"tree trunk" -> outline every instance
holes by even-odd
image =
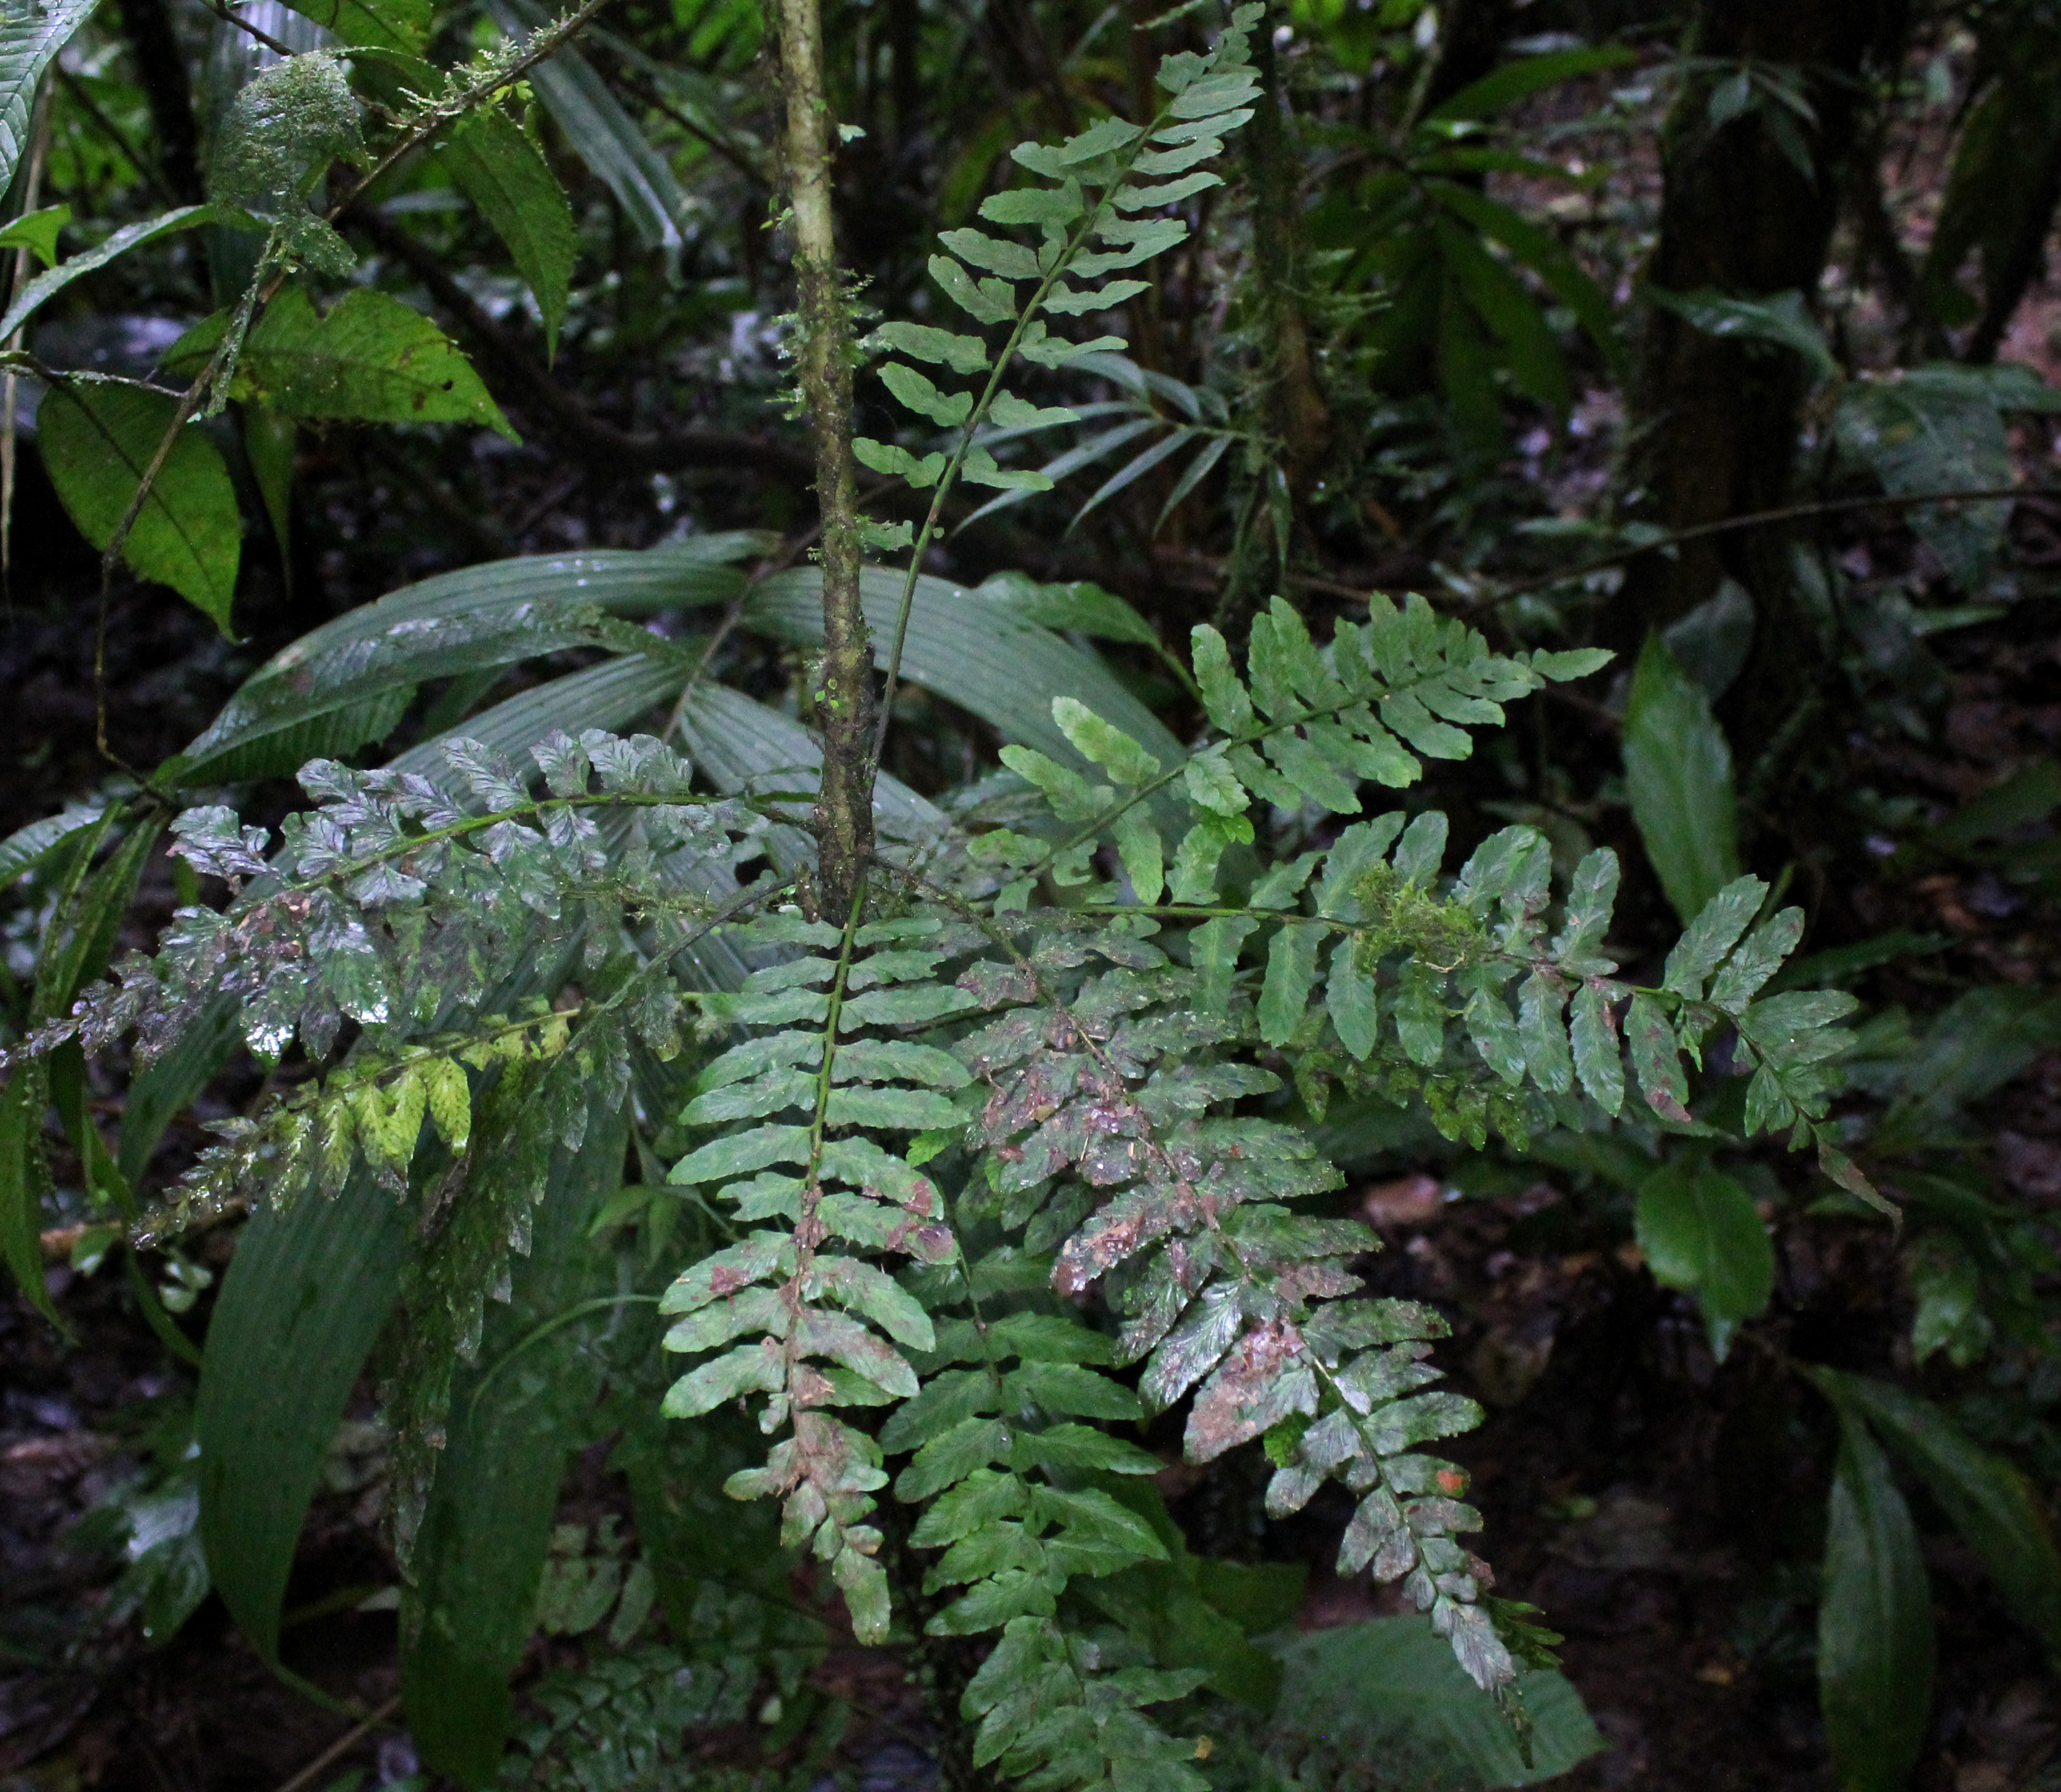
[[[861,601],[862,554],[850,444],[853,433],[850,321],[835,251],[830,164],[830,114],[823,77],[822,36],[818,0],[778,0],[780,82],[786,102],[786,159],[798,287],[799,387],[815,444],[821,533],[824,649],[813,694],[823,736],[823,765],[815,819],[820,912],[838,923],[845,920],[874,846],[872,820],[874,696],[872,650]]]
[[[1765,298],[1792,290],[1815,300],[1838,214],[1841,165],[1855,147],[1863,121],[1864,71],[1895,55],[1903,22],[1901,0],[1700,0],[1687,53],[1719,63],[1687,78],[1663,132],[1664,198],[1659,240],[1643,274],[1646,284],[1679,295],[1709,288],[1736,298]],[[1620,485],[1621,517],[1676,531],[1778,506],[1786,501],[1810,375],[1797,355],[1713,335],[1651,303],[1643,310]],[[1666,627],[1711,596],[1728,575],[1754,595],[1758,615],[1752,663],[1739,688],[1752,692],[1759,726],[1791,715],[1813,677],[1808,631],[1795,609],[1785,529],[1768,527],[1713,535],[1634,560],[1603,622],[1604,643],[1629,653],[1651,627]],[[1709,116],[1712,93],[1747,63],[1799,71],[1817,126],[1798,123],[1811,170],[1800,170],[1767,124],[1767,97],[1714,129]]]

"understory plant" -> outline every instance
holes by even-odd
[[[777,35],[788,234],[798,288],[787,339],[823,522],[814,564],[778,570],[751,534],[693,535],[644,551],[494,562],[391,593],[304,636],[246,683],[188,751],[0,845],[0,872],[48,879],[54,895],[28,1006],[0,1096],[0,1233],[11,1269],[50,1317],[37,1235],[52,1108],[76,1151],[93,1213],[82,1236],[120,1252],[142,1310],[171,1349],[198,1361],[197,1542],[154,1585],[173,1630],[211,1583],[260,1654],[281,1673],[282,1613],[295,1546],[338,1421],[367,1369],[381,1389],[387,1525],[401,1570],[402,1686],[424,1759],[468,1784],[663,1784],[682,1765],[684,1732],[754,1720],[803,1785],[834,1746],[840,1710],[808,1673],[845,1628],[903,1658],[930,1704],[934,1746],[954,1788],[1353,1785],[1347,1744],[1408,1751],[1351,1690],[1379,1678],[1371,1634],[1285,1645],[1299,1578],[1191,1553],[1155,1479],[1176,1453],[1263,1459],[1265,1511],[1337,1514],[1337,1574],[1397,1584],[1502,1729],[1477,1739],[1477,1777],[1570,1764],[1592,1734],[1529,1606],[1497,1598],[1466,1475],[1437,1449],[1481,1421],[1471,1401],[1437,1385],[1445,1322],[1430,1306],[1363,1292],[1377,1240],[1312,1137],[1335,1101],[1408,1110],[1452,1147],[1603,1161],[1628,1135],[1648,1260],[1698,1295],[1719,1353],[1767,1299],[1768,1249],[1743,1185],[1712,1166],[1748,1140],[1812,1150],[1846,1199],[1882,1205],[1831,1112],[1856,1003],[1839,989],[1771,986],[1804,931],[1738,860],[1728,760],[1708,810],[1675,815],[1675,851],[1641,755],[1715,730],[1663,649],[1642,658],[1627,728],[1633,807],[1683,923],[1643,982],[1611,944],[1619,862],[1607,848],[1568,856],[1514,824],[1453,851],[1447,815],[1415,798],[1428,762],[1464,759],[1547,685],[1597,672],[1610,656],[1499,647],[1421,598],[1375,595],[1326,633],[1282,596],[1183,648],[1095,587],[1040,586],[1019,575],[969,591],[924,571],[966,487],[1042,491],[1071,465],[1014,459],[1026,438],[1091,420],[1069,383],[1123,377],[1139,403],[1167,396],[1125,359],[1123,339],[1083,319],[1147,291],[1146,267],[1188,238],[1227,147],[1275,97],[1252,59],[1260,9],[1239,6],[1207,49],[1167,56],[1151,117],[1023,143],[1018,184],[990,194],[930,260],[933,309],[866,327],[832,231],[822,21],[810,0],[781,0]],[[384,96],[386,137],[366,134],[336,52],[313,51],[251,82],[238,101],[210,206],[178,210],[31,280],[0,320],[7,337],[42,303],[123,250],[201,226],[242,233],[248,276],[166,365],[185,392],[59,375],[18,354],[9,367],[46,379],[42,447],[66,507],[96,545],[226,620],[239,523],[204,412],[236,406],[254,477],[270,505],[302,422],[465,420],[506,427],[485,387],[434,325],[369,288],[319,308],[311,294],[350,271],[316,194],[337,160],[378,172],[431,140],[506,239],[550,335],[566,307],[568,214],[515,110],[516,83],[567,42],[592,7],[449,70],[426,64],[408,8],[330,9],[355,76]],[[1439,245],[1485,317],[1512,282],[1445,214],[1512,237],[1508,214],[1449,174],[1444,126],[1493,109],[1479,92],[1423,126],[1411,239]],[[1872,1384],[1822,1373],[1845,1428],[1835,1539],[1895,1528],[1875,1429],[1958,1448]],[[1007,743],[974,776],[921,795],[880,769],[904,683],[958,704]],[[146,1211],[138,1190],[166,1124],[240,1047],[266,1072],[265,1094]],[[1181,738],[1063,631],[1153,645],[1205,719]],[[557,1501],[571,1451],[599,1443],[628,1484],[636,1553],[609,1527],[558,1525]],[[717,651],[734,629],[809,656],[798,715],[723,684]],[[196,1229],[248,1210],[202,1353],[178,1326]],[[166,832],[186,900],[154,952],[115,960],[119,924]],[[1151,453],[1201,443],[1163,518],[1237,443],[1271,506],[1278,443],[1179,425]],[[535,1685],[521,1722],[510,1678],[538,1629],[592,1646],[590,1668]],[[88,1098],[90,1056],[126,1056],[132,1079],[118,1143],[103,1138]],[[251,825],[233,799],[256,780],[297,774],[308,804],[273,828]],[[892,440],[854,435],[853,382],[862,368],[906,413]],[[1562,256],[1527,260],[1599,339],[1604,303]],[[1975,1509],[1987,1469],[1941,1469],[1943,1500]],[[413,747],[375,769],[356,763],[412,717]],[[510,667],[578,654],[485,705]]]
[[[647,1388],[629,1453],[666,1460],[663,1428],[716,1427],[728,1497],[778,1506],[774,1545],[822,1565],[860,1642],[906,1647],[970,1738],[945,1750],[956,1779],[994,1773],[1035,1786],[1198,1787],[1208,1746],[1147,1714],[1252,1671],[1231,1600],[1185,1631],[1156,1622],[1150,1590],[1186,1561],[1153,1483],[1169,1412],[1190,1461],[1264,1450],[1269,1513],[1293,1514],[1334,1481],[1349,1496],[1338,1571],[1399,1582],[1471,1678],[1524,1725],[1520,1672],[1547,1636],[1492,1593],[1463,1472],[1429,1449],[1480,1416],[1437,1381],[1435,1311],[1359,1293],[1366,1225],[1307,1208],[1341,1182],[1303,1129],[1337,1090],[1419,1107],[1454,1140],[1594,1129],[1640,1104],[1659,1127],[1703,1133],[1687,1068],[1722,1033],[1749,1132],[1783,1131],[1854,1181],[1824,1118],[1847,996],[1762,993],[1802,929],[1753,877],[1730,882],[1694,917],[1651,988],[1623,982],[1607,946],[1619,868],[1599,850],[1556,891],[1546,838],[1516,825],[1449,865],[1447,818],[1399,795],[1543,684],[1595,671],[1599,651],[1497,651],[1464,623],[1379,596],[1323,641],[1279,598],[1255,618],[1244,651],[1200,626],[1184,659],[1209,727],[1185,743],[1091,678],[1042,691],[996,772],[930,802],[876,772],[904,650],[942,617],[971,631],[1004,599],[927,592],[918,568],[954,483],[1035,484],[996,460],[990,439],[1075,420],[1005,384],[1121,345],[1051,329],[1138,291],[1122,274],[1186,235],[1168,208],[1219,181],[1208,165],[1259,100],[1243,8],[1209,52],[1167,58],[1159,113],[1014,152],[1037,182],[993,196],[931,263],[938,288],[986,334],[891,319],[871,334],[886,386],[942,443],[849,442],[849,303],[811,207],[827,138],[803,6],[782,19],[797,245],[808,243],[796,351],[826,506],[820,590],[819,748],[798,725],[700,680],[689,655],[609,614],[678,604],[698,575],[741,602],[735,540],[611,558],[569,593],[512,565],[403,591],[314,635],[254,679],[174,776],[224,781],[304,742],[328,748],[298,772],[313,806],[270,832],[211,803],[172,820],[173,852],[227,899],[184,908],[155,952],[94,972],[157,828],[154,789],[53,837],[78,886],[29,1040],[10,1052],[6,1141],[16,1189],[32,1190],[42,1112],[78,1083],[80,1059],[130,1040],[138,1087],[189,1094],[213,1039],[297,1068],[133,1233],[155,1242],[239,1205],[259,1209],[214,1321],[201,1388],[202,1525],[217,1585],[268,1656],[300,1502],[252,1486],[254,1372],[279,1355],[263,1328],[290,1295],[350,1377],[392,1308],[400,1337],[386,1393],[411,1720],[436,1764],[477,1781],[494,1771],[561,1453],[509,1456],[534,1408]],[[503,704],[374,772],[333,756],[391,727],[399,693],[440,672],[585,642],[618,655]],[[851,506],[850,455],[935,495],[920,530],[868,523]],[[597,1197],[619,1285],[597,1290],[576,1235]],[[595,1326],[571,1373],[545,1348],[555,1328]],[[662,1333],[620,1325],[655,1271]],[[494,1538],[479,1501],[529,1513],[527,1536]],[[906,571],[862,569],[859,542],[906,547]],[[672,705],[667,736],[611,732],[658,702]],[[488,1320],[497,1298],[531,1315],[520,1336]],[[95,1161],[111,1204],[129,1204],[120,1165]],[[630,1335],[645,1360],[602,1368]]]

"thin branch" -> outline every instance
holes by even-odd
[[[382,1726],[400,1709],[401,1698],[397,1695],[388,1699],[277,1788],[277,1792],[298,1792],[374,1729]]]
[[[51,66],[71,99],[134,166],[147,185],[166,206],[177,206],[183,202],[156,164],[145,158],[106,114],[75,76],[58,62]]]
[[[250,21],[240,16],[223,0],[207,0],[216,15],[233,27],[243,32],[282,58],[290,58],[295,53],[290,46]]]
[[[1799,503],[1691,526],[1638,544],[1623,546],[1566,570],[1535,576],[1468,601],[1471,608],[1496,607],[1517,598],[1582,578],[1649,552],[1659,552],[1682,543],[1724,533],[1782,522],[1874,508],[1907,509],[1947,503],[2008,502],[2039,498],[2061,500],[2061,488],[2008,487],[1937,490],[1916,493],[1884,494]]]

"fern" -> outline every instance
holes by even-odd
[[[934,841],[922,869],[877,864],[862,907],[836,927],[734,878],[775,825],[754,808],[696,796],[685,764],[651,740],[554,736],[535,752],[544,793],[470,742],[449,743],[447,780],[314,764],[303,779],[322,806],[286,824],[281,849],[219,808],[181,818],[177,851],[242,889],[224,913],[186,910],[155,962],[134,960],[31,1047],[136,1028],[146,1056],[218,996],[236,996],[254,1048],[329,1056],[346,1020],[362,1030],[349,1060],[242,1124],[192,1173],[174,1219],[235,1197],[333,1192],[359,1161],[439,1218],[414,1301],[443,1372],[473,1348],[494,1262],[515,1249],[553,1143],[575,1143],[590,1098],[621,1100],[632,1048],[671,1053],[688,1011],[730,1042],[702,1068],[680,1121],[702,1137],[670,1174],[748,1230],[684,1272],[665,1297],[669,1348],[694,1359],[664,1402],[682,1419],[746,1398],[775,1443],[729,1490],[782,1501],[784,1537],[826,1563],[865,1640],[890,1634],[876,1496],[914,1504],[936,1636],[1001,1634],[1002,1663],[966,1691],[984,1758],[1051,1785],[1093,1782],[1082,1761],[1175,1758],[1139,1710],[1190,1688],[1083,1639],[1068,1585],[1164,1555],[1121,1487],[1158,1461],[1106,1429],[1188,1401],[1184,1447],[1195,1461],[1263,1439],[1275,1465],[1269,1509],[1295,1512],[1330,1477],[1357,1497],[1339,1568],[1402,1580],[1480,1685],[1507,1688],[1516,1670],[1491,1617],[1461,1472],[1419,1448],[1478,1422],[1471,1402],[1431,1387],[1437,1315],[1407,1302],[1363,1301],[1350,1263],[1375,1242],[1357,1223],[1294,1215],[1339,1180],[1296,1128],[1259,1109],[1291,1080],[1311,1112],[1335,1084],[1421,1102],[1451,1137],[1607,1124],[1635,1084],[1659,1125],[1695,1128],[1683,1057],[1722,1024],[1751,1069],[1747,1124],[1822,1138],[1845,996],[1759,993],[1801,932],[1795,909],[1753,926],[1766,890],[1748,877],[1722,891],[1676,944],[1658,988],[1631,988],[1603,951],[1618,874],[1607,852],[1579,866],[1555,927],[1547,842],[1523,827],[1492,836],[1442,889],[1446,821],[1435,812],[1352,820],[1330,844],[1267,861],[1252,802],[1353,816],[1366,780],[1403,785],[1542,682],[1591,670],[1590,655],[1503,656],[1422,603],[1375,601],[1321,650],[1283,604],[1258,619],[1247,676],[1211,630],[1197,630],[1193,667],[1218,732],[1171,768],[1071,698],[1055,700],[1057,724],[1104,784],[1024,748],[1004,750],[1034,804],[1011,825]],[[674,965],[709,927],[752,969],[734,991],[691,990]],[[402,1402],[403,1433],[428,1437],[444,1394],[431,1373]],[[401,1452],[402,1537],[434,1454]],[[550,986],[578,960],[588,992],[576,1007],[551,1006]],[[1048,1689],[1030,1705],[1001,1691],[1026,1674]]]
[[[981,336],[893,319],[874,331],[867,345],[964,376],[988,375],[978,390],[948,390],[906,360],[884,363],[880,378],[900,405],[934,426],[957,431],[948,446],[923,453],[861,437],[851,447],[862,464],[935,493],[922,526],[866,524],[870,546],[910,549],[879,720],[884,740],[915,583],[950,490],[959,479],[1015,496],[1051,488],[1051,472],[1001,467],[990,444],[1080,421],[1082,413],[1064,406],[1040,407],[1003,387],[1017,360],[1047,370],[1087,365],[1124,347],[1123,338],[1104,333],[1078,343],[1052,334],[1044,316],[1104,313],[1145,291],[1146,282],[1122,278],[1091,289],[1071,285],[1135,267],[1187,238],[1184,218],[1141,217],[1223,183],[1221,176],[1205,168],[1260,100],[1257,74],[1249,59],[1249,38],[1265,9],[1248,3],[1233,9],[1230,24],[1207,54],[1185,52],[1163,58],[1157,81],[1168,98],[1148,125],[1107,117],[1057,146],[1018,143],[1012,159],[1052,186],[993,194],[981,202],[980,216],[997,225],[1036,225],[1041,239],[1037,248],[970,226],[945,233],[928,266],[934,280],[951,303],[980,325],[1010,327],[998,350]]]
[[[1268,1510],[1298,1512],[1331,1479],[1353,1497],[1338,1570],[1401,1582],[1476,1684],[1508,1703],[1540,1634],[1491,1596],[1463,1472],[1428,1449],[1480,1421],[1429,1361],[1445,1325],[1427,1307],[1365,1297],[1353,1265],[1379,1242],[1361,1224],[1298,1209],[1341,1183],[1302,1129],[1339,1088],[1421,1106],[1451,1139],[1613,1125],[1714,1133],[1690,1107],[1703,1041],[1727,1032],[1747,1131],[1785,1130],[1855,1185],[1826,1118],[1850,997],[1760,992],[1800,937],[1799,911],[1763,917],[1766,886],[1741,877],[1695,918],[1651,988],[1627,983],[1607,949],[1618,864],[1591,852],[1556,901],[1545,838],[1506,828],[1447,877],[1443,814],[1367,812],[1370,787],[1404,790],[1543,685],[1596,671],[1600,653],[1501,653],[1423,601],[1376,598],[1321,645],[1285,602],[1257,616],[1243,664],[1215,629],[1197,628],[1184,666],[1210,725],[1189,751],[1153,750],[1072,695],[1052,699],[1052,752],[1006,746],[1004,776],[913,820],[857,870],[845,912],[814,913],[804,788],[717,799],[656,739],[551,733],[519,768],[471,740],[446,740],[436,774],[310,762],[301,776],[314,807],[272,836],[215,806],[179,818],[175,851],[230,889],[224,909],[182,908],[154,960],[134,956],[14,1056],[135,1036],[145,1064],[221,1004],[268,1064],[296,1044],[319,1072],[236,1123],[136,1236],[157,1239],[233,1202],[329,1197],[361,1172],[416,1209],[402,1293],[408,1358],[394,1385],[395,1533],[406,1558],[436,1465],[454,1366],[477,1353],[485,1301],[506,1285],[555,1149],[578,1148],[591,1113],[633,1108],[646,1163],[716,1229],[662,1295],[674,1419],[750,1411],[768,1445],[725,1490],[779,1501],[781,1542],[822,1563],[867,1644],[920,1619],[919,1649],[985,1650],[962,1690],[974,1758],[1041,1792],[1107,1785],[1201,1792],[1196,1750],[1148,1716],[1206,1678],[1107,1618],[1091,1583],[1169,1557],[1143,1490],[1161,1462],[1123,1431],[1185,1405],[1183,1450],[1199,1463],[1257,1444],[1272,1462]],[[1120,304],[1136,282],[1083,289],[1180,240],[1179,218],[1140,219],[1216,182],[1203,167],[1257,98],[1244,6],[1211,53],[1167,58],[1161,112],[1015,154],[1045,184],[987,199],[989,222],[1037,227],[1036,247],[974,229],[950,234],[931,271],[950,298],[1003,340],[894,322],[874,332],[887,389],[949,439],[936,448],[858,443],[860,459],[936,495],[910,549],[898,635],[946,491],[960,478],[1013,494],[1050,480],[998,465],[988,444],[1079,419],[1006,390],[1011,366],[1111,367],[1115,338],[1063,342],[1043,320]],[[650,1652],[553,1686],[522,1770],[548,1784],[645,1783],[671,1770],[662,1742],[608,1760],[603,1728],[658,1738],[730,1699]],[[502,663],[492,631],[664,657],[650,637],[573,604],[474,623],[465,651]],[[374,702],[441,669],[395,628],[353,662]],[[911,363],[982,382],[953,390]]]

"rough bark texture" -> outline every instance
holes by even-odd
[[[780,78],[786,103],[785,150],[798,285],[799,385],[816,449],[816,481],[822,523],[819,554],[822,575],[824,647],[814,694],[823,739],[822,780],[815,816],[821,912],[844,916],[874,846],[872,820],[873,655],[860,599],[861,549],[853,467],[850,326],[836,256],[832,218],[829,113],[823,80],[822,22],[816,0],[778,0]]]
[[[1703,73],[1686,82],[1663,134],[1664,199],[1659,238],[1643,275],[1647,284],[1679,294],[1711,288],[1735,297],[1767,297],[1793,289],[1815,298],[1838,211],[1840,166],[1855,146],[1865,103],[1863,70],[1892,53],[1901,31],[1902,0],[1701,0],[1687,49],[1695,57],[1800,67],[1819,125],[1808,138],[1815,167],[1810,177],[1795,167],[1752,110],[1714,130],[1708,118],[1711,88],[1730,71]],[[1808,375],[1799,356],[1713,336],[1657,306],[1646,306],[1632,390],[1622,505],[1623,518],[1682,530],[1780,505],[1787,499]],[[1635,560],[1603,621],[1605,643],[1628,651],[1650,627],[1666,627],[1709,597],[1728,574],[1753,594],[1760,612],[1754,656],[1777,673],[1767,687],[1775,709],[1792,708],[1809,657],[1788,599],[1787,533],[1767,527],[1714,535]]]

